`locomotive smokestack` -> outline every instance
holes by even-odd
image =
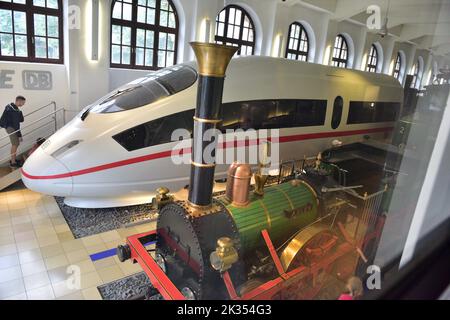
[[[211,129],[215,129],[217,124],[222,120],[218,118],[222,101],[223,88],[226,69],[231,59],[238,49],[238,47],[234,47],[207,43],[192,42],[191,45],[195,53],[198,62],[199,76],[198,83],[197,102],[194,120],[194,130],[192,150],[189,196],[188,200],[190,204],[200,207],[207,207],[211,205],[214,179],[215,163],[215,153],[217,142],[217,136],[213,136],[213,140],[205,139],[205,132]],[[204,150],[213,142],[212,159],[205,159]]]

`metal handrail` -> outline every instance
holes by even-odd
[[[51,101],[50,103],[39,108],[25,115],[24,114],[24,118],[25,118],[35,113],[36,113],[45,108],[52,105],[55,107],[55,111],[56,109],[56,103],[55,101]]]
[[[1,159],[0,160],[0,164],[2,164],[8,160],[10,159],[11,155],[8,155],[8,156]],[[32,148],[36,142],[31,143],[33,144],[27,144],[27,148],[26,146],[25,150]],[[45,139],[46,139],[51,135],[47,135],[46,137],[45,135]],[[17,157],[18,152],[16,152],[15,154]]]
[[[27,128],[36,123],[43,120],[52,115],[54,115],[59,112],[64,110],[64,108],[59,108],[54,111],[24,126],[20,129],[13,132],[7,135],[0,138],[0,140],[3,140],[16,133],[22,130],[23,129]]]
[[[52,100],[52,102],[35,110],[24,116],[25,118],[42,110],[50,106],[54,105],[54,111],[51,112],[27,124],[20,129],[15,131],[0,138],[0,141],[5,139],[18,132],[21,130],[29,128],[46,119],[51,118],[51,120],[44,123],[34,128],[29,132],[23,134],[24,137],[33,133],[42,128],[54,123],[54,131],[50,134],[45,135],[45,138],[48,138],[52,134],[58,130],[58,117],[56,116],[58,112],[62,111],[63,115],[63,124],[65,124],[65,108],[57,108],[56,102]],[[16,151],[16,155],[21,153],[27,150],[33,146],[35,142],[31,144],[27,143],[25,148],[21,148],[21,151]],[[11,155],[9,155],[0,160],[0,164],[2,164],[9,159]],[[1,149],[9,145],[9,143],[0,146],[0,150]]]

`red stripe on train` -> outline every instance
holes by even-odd
[[[191,148],[186,148],[180,150],[166,151],[138,157],[115,162],[63,174],[59,174],[46,176],[36,176],[28,174],[22,168],[21,171],[24,177],[35,180],[39,180],[62,179],[82,175],[88,174],[133,164],[162,158],[171,157],[172,153],[177,154],[191,153]],[[338,137],[373,133],[388,132],[394,129],[391,127],[386,127],[384,128],[380,128],[348,131],[305,134],[294,135],[290,136],[279,137],[279,142],[282,143],[324,138]],[[219,148],[237,147],[238,142],[234,141],[231,146],[230,143],[222,143]],[[250,145],[250,141],[246,141],[245,146]]]

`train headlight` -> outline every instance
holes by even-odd
[[[82,142],[82,140],[75,140],[66,144],[51,154],[52,156],[56,158],[57,157],[70,149],[74,147]]]

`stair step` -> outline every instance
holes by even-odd
[[[0,191],[15,183],[21,179],[21,177],[20,168],[16,169],[14,169],[2,167],[1,169],[0,167]]]

